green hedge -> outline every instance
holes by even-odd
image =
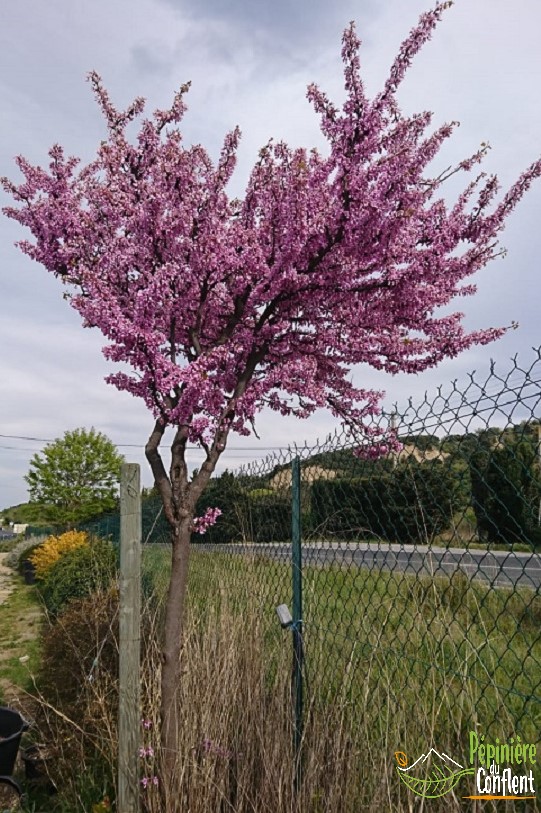
[[[369,478],[322,480],[313,482],[311,493],[311,523],[313,531],[333,534],[348,539],[380,539],[405,543],[426,542],[449,528],[454,513],[464,505],[458,488],[459,482],[453,469],[446,463],[435,461],[420,464],[412,461],[398,466],[391,473]]]
[[[292,516],[291,503],[291,496],[287,494],[273,493],[263,493],[259,494],[250,494],[244,502],[243,526],[244,538],[257,543],[264,543],[289,541],[291,537]]]
[[[197,504],[196,515],[202,516],[208,508],[219,508],[222,512],[215,524],[207,530],[205,534],[193,534],[191,542],[214,543],[248,542],[263,543],[289,540],[291,533],[291,495],[276,492],[269,488],[260,487],[251,489],[243,486],[233,474],[226,472],[219,477],[211,479],[205,492]]]
[[[40,581],[40,591],[48,611],[55,616],[73,599],[86,597],[97,591],[108,588],[117,571],[117,555],[114,547],[109,541],[97,538],[93,538],[89,546],[85,545],[64,554],[58,560],[50,569],[44,579]]]
[[[480,537],[489,542],[510,544],[517,543],[540,545],[541,541],[541,530],[538,524],[541,487],[536,441],[528,436],[502,436],[496,442],[481,444],[470,462],[473,502]]]

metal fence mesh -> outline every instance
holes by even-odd
[[[202,537],[194,534],[189,588],[191,613],[217,618],[227,611],[229,623],[245,624],[246,639],[258,635],[264,652],[262,677],[271,692],[280,671],[292,669],[295,681],[302,679],[304,698],[299,809],[305,811],[413,810],[416,800],[397,775],[393,752],[418,756],[432,748],[465,761],[469,732],[503,742],[520,735],[522,742],[536,743],[541,724],[541,561],[538,551],[541,545],[541,353],[537,350],[527,366],[517,359],[503,372],[494,364],[487,375],[470,375],[467,381],[439,388],[436,395],[380,415],[381,438],[371,446],[338,432],[317,445],[288,448],[236,472],[214,477],[198,508],[219,507],[223,515]],[[294,618],[294,632],[302,630],[302,663],[292,656],[290,636],[280,628],[274,609],[282,602],[292,607],[292,460],[300,460],[301,484],[298,500],[302,537],[302,619]],[[168,531],[157,500],[151,498],[143,503],[144,579],[148,589],[164,591],[168,576],[167,556],[157,543],[167,541]],[[440,799],[431,800],[430,810],[463,809],[459,787]],[[118,517],[105,517],[91,530],[114,537],[118,536]],[[536,801],[499,801],[493,810],[535,810]],[[291,737],[295,725],[291,707],[277,724]],[[399,438],[390,452],[385,450],[385,431]]]
[[[381,429],[395,429],[401,448],[385,455],[359,446],[345,434],[335,434],[320,445],[293,448],[216,480],[214,498],[225,513],[200,548],[202,557],[228,556],[229,565],[271,619],[273,606],[291,597],[291,461],[297,456],[301,462],[301,488],[304,664],[305,680],[304,782],[310,785],[311,752],[322,753],[321,739],[333,765],[340,750],[344,785],[343,809],[384,809],[407,809],[407,792],[389,766],[394,750],[418,756],[430,748],[463,757],[470,730],[494,741],[520,736],[524,742],[536,742],[541,720],[540,559],[540,434],[541,360],[538,352],[526,368],[516,359],[504,375],[494,365],[487,376],[470,376],[465,386],[455,383],[400,411],[380,415]],[[447,811],[460,797],[452,794],[440,802]],[[230,496],[220,504],[220,480]],[[320,775],[317,787],[325,799],[325,784]],[[256,555],[260,569],[245,567]],[[528,802],[509,801],[510,810]],[[268,645],[285,646],[273,637]]]

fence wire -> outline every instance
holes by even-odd
[[[303,606],[302,635],[304,698],[303,767],[299,811],[413,810],[416,799],[397,774],[394,752],[415,759],[432,748],[465,764],[470,732],[491,741],[537,743],[541,722],[541,352],[537,349],[527,366],[516,357],[504,371],[494,364],[487,374],[476,374],[379,416],[380,438],[363,442],[339,431],[318,444],[289,447],[241,469],[213,478],[197,509],[199,514],[214,506],[223,511],[215,525],[193,539],[189,592],[191,616],[215,619],[207,645],[216,647],[213,630],[240,624],[252,648],[257,637],[262,679],[270,692],[293,661],[289,631],[281,629],[274,609],[285,602],[292,609],[292,461],[300,459]],[[169,574],[167,549],[168,529],[156,498],[143,502],[144,589],[164,592]],[[461,810],[469,788],[430,800],[430,810]],[[485,810],[536,810],[536,800],[483,802]],[[93,524],[91,531],[118,538],[118,516],[110,515]],[[227,740],[232,752],[250,750],[241,737],[257,737],[240,726]],[[291,708],[274,726],[292,738]],[[251,774],[253,798],[263,773]]]
[[[236,574],[274,627],[273,605],[291,601],[291,463],[296,456],[301,462],[301,488],[304,664],[307,713],[304,744],[306,793],[315,768],[310,754],[327,755],[328,764],[345,773],[341,809],[406,809],[412,798],[390,766],[395,751],[418,757],[432,747],[465,762],[469,731],[494,742],[520,736],[523,742],[536,743],[541,719],[541,559],[538,552],[541,544],[541,357],[537,350],[531,363],[522,367],[517,357],[504,373],[494,364],[487,375],[471,374],[468,378],[380,416],[379,429],[396,434],[399,446],[385,454],[381,438],[371,446],[338,432],[320,444],[292,448],[215,479],[206,504],[218,505],[224,513],[197,549],[205,560],[227,557],[229,571]],[[460,809],[459,795],[450,794],[430,809]],[[514,811],[533,802],[498,801]],[[324,772],[317,782],[321,799],[327,798]],[[269,647],[285,645],[270,636]],[[315,809],[305,796],[304,809]],[[259,567],[247,566],[256,556]]]

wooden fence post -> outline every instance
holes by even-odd
[[[117,813],[139,813],[140,803],[138,752],[140,741],[140,622],[141,600],[141,507],[140,468],[138,464],[123,464],[121,468],[120,498],[121,510],[120,549],[119,660],[118,768],[118,788]]]

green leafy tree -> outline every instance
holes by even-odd
[[[215,524],[207,528],[204,534],[193,534],[192,541],[196,542],[227,543],[237,541],[243,541],[244,518],[247,511],[247,495],[236,477],[230,472],[226,470],[221,475],[210,480],[206,490],[200,498],[197,504],[197,513],[203,516],[208,509],[218,508],[221,512]]]
[[[537,448],[537,435],[521,426],[512,432],[502,432],[500,436],[491,435],[484,439],[471,461],[472,496],[480,537],[489,542],[511,544],[518,543],[539,545],[541,538],[538,515],[541,485]]]
[[[30,500],[44,505],[48,521],[58,525],[72,525],[113,509],[116,505],[121,464],[123,459],[110,439],[92,427],[90,430],[78,429],[66,432],[63,437],[46,446],[42,453],[34,455],[30,463],[30,469],[25,478],[29,487]]]

